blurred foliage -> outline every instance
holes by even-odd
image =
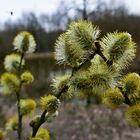
[[[5,22],[4,28],[0,31],[0,46],[2,46],[1,53],[1,57],[3,57],[5,53],[10,52],[8,51],[12,48],[11,46],[12,38],[20,31],[26,30],[32,33],[36,39],[38,45],[37,48],[37,52],[42,52],[46,51],[49,52],[54,50],[53,46],[56,39],[67,27],[67,26],[71,21],[83,18],[83,11],[86,9],[79,9],[78,5],[74,3],[67,4],[67,2],[62,1],[55,12],[51,15],[44,15],[37,16],[36,14],[32,13],[23,13],[23,15],[16,21],[14,23],[9,21]],[[107,32],[111,32],[116,30],[121,31],[126,31],[133,35],[133,37],[137,40],[139,39],[140,33],[139,25],[140,23],[140,16],[130,14],[125,6],[120,4],[120,5],[113,8],[100,1],[96,2],[95,0],[95,3],[89,4],[91,3],[87,3],[87,17],[89,21],[91,21],[95,24],[99,26],[100,26],[103,35]],[[71,17],[71,11],[73,11],[73,15]],[[90,4],[92,6],[88,7]]]

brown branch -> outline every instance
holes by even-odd
[[[124,95],[125,100],[124,103],[128,105],[132,105],[132,104],[127,95],[127,94],[124,93],[122,87],[118,86],[118,87],[123,95]]]
[[[20,100],[20,94],[18,91],[16,94],[17,99],[17,103],[18,117],[18,127],[17,131],[18,135],[18,140],[21,140],[22,134],[22,117],[21,113]]]
[[[35,137],[37,132],[40,127],[45,121],[45,116],[47,112],[45,109],[44,112],[42,114],[39,122],[38,125],[33,126],[33,130],[32,137]]]
[[[113,63],[113,61],[108,60],[104,55],[101,50],[101,47],[98,41],[96,41],[95,44],[97,50],[96,51],[97,54],[101,56],[104,61],[105,61],[108,66],[111,66]]]

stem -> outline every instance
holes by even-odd
[[[33,130],[32,137],[35,137],[37,132],[40,127],[45,121],[45,116],[47,112],[45,109],[41,116],[40,121],[37,126],[34,126]]]
[[[111,66],[113,63],[113,61],[108,60],[104,55],[101,50],[101,47],[98,41],[95,42],[96,49],[96,53],[101,56],[104,61],[105,61],[108,66]]]
[[[21,56],[19,65],[18,72],[19,74],[20,72],[22,67],[20,66],[22,66],[22,62],[24,57],[24,53],[22,53]]]
[[[122,87],[119,87],[118,85],[118,87],[124,96],[125,100],[124,103],[128,105],[132,105],[132,104],[128,97],[123,91]]]
[[[19,90],[17,93],[16,91],[17,103],[18,117],[18,127],[17,132],[18,136],[18,140],[21,140],[22,138],[22,120],[23,116],[21,114],[20,100],[21,99],[20,95],[21,85],[22,87],[22,82],[20,82],[19,89]],[[24,57],[24,53],[22,53],[21,56],[19,66],[17,74],[18,73],[19,76],[22,66],[22,62]]]
[[[90,107],[91,103],[91,99],[89,95],[88,96],[86,102],[86,106],[87,108]]]
[[[83,0],[83,18],[84,20],[88,20],[87,9],[87,0]]]
[[[17,129],[18,136],[18,140],[21,140],[22,132],[22,116],[20,112],[21,112],[20,103],[20,93],[18,92],[16,93],[17,99],[18,104],[17,102],[18,117],[18,131]]]

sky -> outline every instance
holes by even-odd
[[[0,0],[0,23],[4,23],[5,21],[9,19],[13,21],[20,17],[23,12],[34,12],[39,15],[40,14],[44,13],[49,14],[53,13],[56,9],[58,5],[58,3],[62,0]],[[140,16],[140,0],[122,0],[124,4],[128,7],[130,13],[139,14]],[[11,16],[10,11],[13,11],[13,16]],[[81,2],[83,0],[75,0],[77,3],[77,1]],[[73,1],[71,0],[65,0],[68,1]],[[117,1],[119,0],[115,0],[113,1]],[[105,0],[107,1],[109,0]]]

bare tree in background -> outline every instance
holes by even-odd
[[[83,18],[84,20],[88,20],[87,9],[87,0],[83,0]]]

